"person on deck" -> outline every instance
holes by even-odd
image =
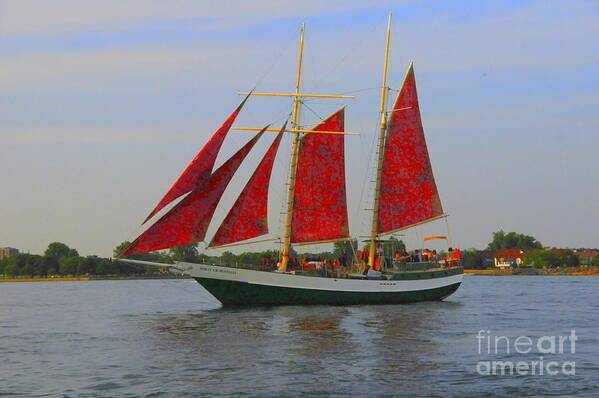
[[[451,267],[453,262],[454,253],[453,252],[453,248],[449,246],[448,251],[445,260],[446,261],[446,265],[447,267]]]
[[[337,277],[339,276],[340,268],[340,260],[337,258],[335,258],[332,263],[332,271],[333,275]]]
[[[301,267],[302,271],[307,271],[310,267],[308,263],[305,258],[306,257],[302,257],[300,261],[301,263]]]
[[[347,267],[347,257],[344,255],[343,254],[340,258],[340,265],[345,268]]]
[[[417,249],[415,250],[414,251],[414,255],[412,257],[412,261],[415,262],[422,262],[422,256],[419,250]]]
[[[410,262],[411,260],[411,256],[405,249],[404,247],[397,252],[395,254],[395,259],[396,261],[405,262]]]
[[[365,262],[368,258],[368,254],[366,250],[367,249],[362,249],[359,254],[359,259],[360,257],[361,262]]]
[[[461,257],[461,253],[459,249],[457,248],[455,248],[453,252],[453,266],[459,266],[460,261]]]
[[[327,277],[329,273],[329,262],[327,258],[324,258],[322,264],[322,272],[323,276]]]
[[[340,266],[340,262],[338,258],[335,258],[332,263],[333,270],[334,269],[335,269],[339,267]]]
[[[425,249],[424,250],[422,256],[423,257],[423,261],[426,262],[430,261],[430,252],[428,248],[427,248]]]

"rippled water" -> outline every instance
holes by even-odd
[[[0,283],[0,396],[206,396],[229,395],[270,396],[326,395],[417,396],[599,396],[599,277],[523,277],[467,277],[459,291],[444,302],[391,306],[321,307],[285,307],[225,310],[193,280],[103,281],[52,283]],[[493,359],[522,360],[526,355],[504,353],[494,357],[478,353],[477,331],[490,330],[493,335],[520,336],[567,335],[574,328],[578,337],[575,354],[554,355],[558,361],[576,360],[576,375],[538,376],[484,376],[476,372],[477,361]]]

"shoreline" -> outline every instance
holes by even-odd
[[[599,276],[599,267],[587,267],[583,268],[573,267],[563,268],[540,269],[528,268],[504,269],[464,269],[465,276]],[[86,276],[79,276],[65,277],[61,276],[49,277],[0,277],[0,283],[25,282],[71,282],[113,280],[150,280],[173,279],[191,279],[191,277],[183,275],[174,275],[156,276],[158,275],[138,276],[117,276],[102,276],[88,275]]]
[[[470,275],[481,276],[599,276],[599,267],[567,267],[563,268],[551,268],[543,269],[527,268],[505,269],[464,269],[464,274],[470,276]]]
[[[7,278],[0,277],[0,283],[23,282],[71,282],[113,280],[151,280],[174,279],[190,279],[190,277],[173,275],[165,276],[95,276],[64,277],[59,276],[55,277],[5,277]]]

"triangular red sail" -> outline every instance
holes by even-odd
[[[213,238],[209,246],[211,247],[220,246],[253,238],[268,233],[268,189],[272,169],[281,138],[287,124],[285,124],[273,142],[235,203],[220,226]]]
[[[207,183],[201,189],[195,189],[135,240],[122,254],[122,256],[145,253],[153,251],[175,247],[203,240],[207,229],[217,205],[228,184],[244,159],[264,132],[262,131],[247,143],[211,175]]]
[[[346,199],[344,151],[344,134],[330,134],[308,133],[302,138],[297,167],[292,218],[291,235],[291,243],[312,243],[342,239],[349,236]],[[344,132],[344,109],[340,109],[316,126],[313,130]]]
[[[395,102],[389,121],[384,152],[384,162],[382,170],[378,227],[378,233],[388,233],[443,216],[443,210],[435,182],[429,157],[420,114],[413,66],[410,65],[400,91]]]
[[[194,158],[152,211],[147,217],[142,224],[146,222],[163,208],[174,200],[194,189],[202,187],[208,180],[211,174],[218,154],[224,140],[233,123],[247,100],[249,94],[234,111],[229,116]]]

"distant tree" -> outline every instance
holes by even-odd
[[[20,253],[10,257],[9,260],[12,264],[13,262],[19,270],[20,274],[20,270],[24,268],[28,262],[29,258],[29,255],[24,253]]]
[[[77,274],[77,272],[81,258],[77,256],[78,257],[61,257],[59,260],[59,273],[62,275],[73,275]]]
[[[188,244],[169,249],[169,253],[173,260],[177,261],[192,262],[197,262],[199,254],[196,242],[191,244]]]
[[[154,253],[148,253],[131,255],[125,257],[129,258],[139,260],[154,262],[168,263],[172,264],[173,262],[171,257],[167,254],[163,252],[156,252]],[[128,241],[124,241],[116,247],[113,251],[114,261],[120,256],[120,254],[132,243]],[[118,262],[119,266],[126,264],[127,263],[122,262]]]
[[[461,261],[464,268],[475,269],[483,269],[487,267],[488,263],[489,255],[489,251],[483,251],[475,249],[466,249],[461,251]]]
[[[95,274],[98,275],[110,275],[112,274],[112,270],[111,263],[105,259],[99,259],[95,265]]]
[[[20,275],[27,276],[33,276],[34,272],[33,271],[33,267],[28,263],[27,263],[19,270]]]
[[[501,231],[494,232],[492,241],[488,245],[488,250],[495,251],[499,249],[512,249],[517,248],[523,251],[527,251],[535,249],[540,249],[544,246],[532,236],[514,232],[505,233],[502,229]]]
[[[405,250],[406,248],[406,246],[402,239],[398,239],[395,237],[391,235],[389,238],[389,244],[391,244],[393,246],[394,250]]]
[[[84,258],[81,258],[81,260],[78,264],[77,274],[80,275],[90,274],[91,275],[95,274],[96,265],[101,259],[97,256],[88,256]]]
[[[40,267],[40,275],[56,275],[59,268],[58,258],[54,257],[44,256],[43,255]]]
[[[234,262],[243,265],[260,265],[266,263],[271,264],[275,264],[278,260],[278,252],[270,250],[260,252],[245,252],[239,255],[235,258]]]
[[[74,257],[78,256],[77,250],[71,248],[63,243],[57,242],[53,242],[48,245],[48,247],[44,253],[45,256],[57,258],[64,257]]]
[[[128,241],[123,241],[123,242],[118,245],[118,246],[114,248],[113,252],[113,256],[115,257],[119,257],[122,252],[132,243]]]
[[[237,257],[233,253],[229,251],[226,251],[221,254],[220,259],[222,264],[225,265],[235,265],[237,262]]]
[[[558,254],[558,252],[554,250],[534,250],[525,254],[524,261],[524,265],[531,266],[537,268],[548,268],[562,266],[564,265],[564,258]]]
[[[4,274],[8,276],[18,276],[19,274],[19,270],[18,266],[14,263],[10,263],[10,262],[4,266]]]
[[[595,266],[599,266],[599,255],[596,255],[591,262],[591,265]]]
[[[350,241],[348,240],[338,241],[334,243],[333,257],[338,258],[345,257],[350,264],[354,256],[354,250],[358,251],[358,243],[356,239],[354,239]],[[353,249],[352,247],[353,244]]]
[[[563,255],[563,261],[564,265],[571,267],[576,267],[580,266],[580,260],[578,256],[571,250],[567,250],[566,249]]]
[[[30,264],[32,268],[32,275],[41,276],[45,276],[47,271],[44,269],[43,264],[44,257],[43,256],[35,255],[36,256],[32,256],[32,258],[30,262]]]

